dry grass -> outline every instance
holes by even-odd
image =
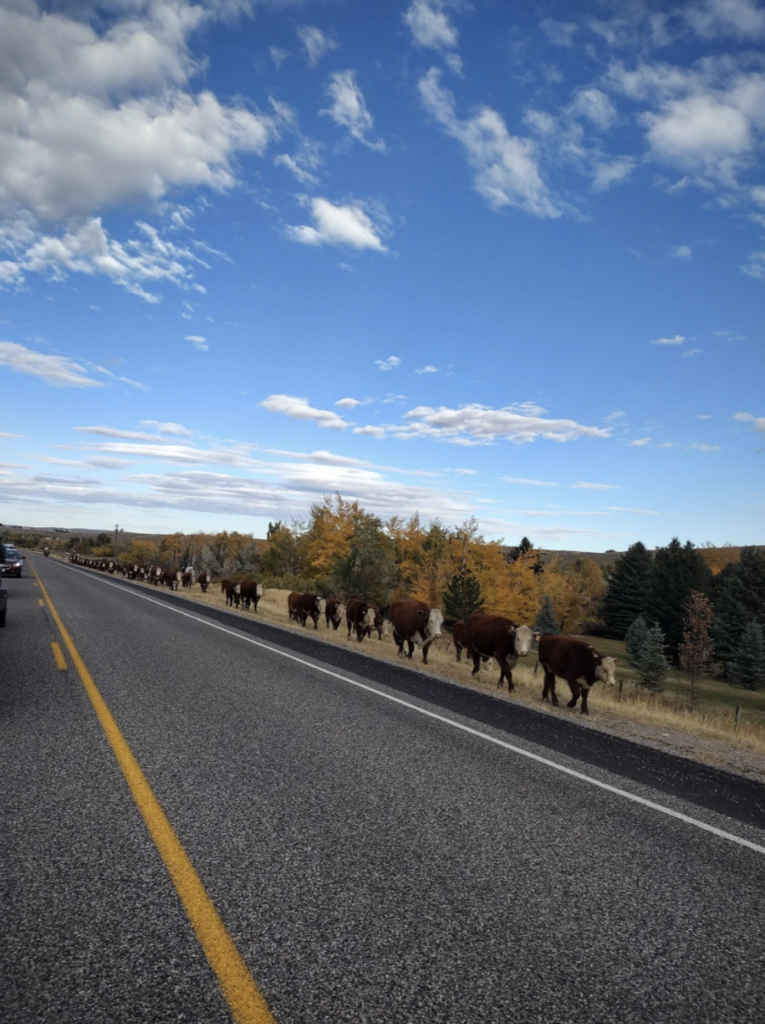
[[[597,684],[590,696],[590,718],[584,718],[579,711],[565,708],[569,693],[566,681],[558,680],[557,688],[561,706],[554,709],[541,700],[543,678],[541,672],[533,673],[536,660],[532,653],[528,660],[521,661],[513,673],[515,689],[511,698],[550,714],[576,716],[576,720],[588,727],[603,728],[724,767],[765,776],[765,722],[743,720],[736,729],[731,708],[704,705],[691,715],[687,701],[681,706],[675,697],[652,694],[633,686],[629,670],[618,669],[617,677],[623,679],[623,692]],[[261,620],[390,661],[397,661],[397,649],[391,635],[379,642],[376,635],[360,644],[353,637],[348,641],[345,623],[337,630],[327,629],[323,617],[315,634],[310,619],[305,629],[289,620],[287,609],[288,590],[266,589],[256,614],[229,609],[234,615]],[[411,664],[418,669],[508,699],[507,690],[497,690],[498,669],[494,661],[483,667],[477,678],[471,676],[472,664],[457,663],[453,646],[446,636],[430,647],[428,666],[423,666],[421,652],[416,649]],[[205,596],[196,585],[192,590],[179,590],[179,595],[210,606],[225,608],[225,599],[218,584],[213,583]],[[598,640],[594,643],[603,654],[614,654],[610,647],[616,642]],[[748,695],[759,705],[764,701],[760,695]],[[683,681],[673,677],[672,686],[678,687]],[[140,587],[152,589],[148,584],[136,583]],[[710,686],[726,686],[709,680]]]

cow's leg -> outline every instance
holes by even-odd
[[[543,691],[543,701],[548,699],[548,695],[553,706],[558,706],[559,703],[556,692],[555,675],[554,673],[545,669],[545,675]]]
[[[461,662],[462,646],[456,643],[455,642],[456,659],[459,664]]]
[[[427,665],[428,663],[427,658],[428,654],[432,641],[428,641],[427,643],[423,645],[423,664]]]
[[[467,652],[472,656],[473,664],[473,669],[471,675],[475,676],[479,673],[480,669],[481,661],[481,657],[478,653],[474,651]]]
[[[414,642],[410,639],[411,640],[407,640],[408,650],[407,655],[408,659],[412,660],[413,653],[415,646]]]
[[[497,685],[500,689],[502,686],[503,679],[507,679],[508,688],[508,692],[511,692],[514,688],[512,677],[512,669],[508,662],[504,659],[497,659],[500,670],[500,677]]]
[[[567,703],[567,707],[574,708],[578,701],[582,689],[577,679],[567,679],[571,692],[571,700]]]
[[[318,630],[318,626],[319,614],[315,613],[312,616],[314,622],[314,626],[315,630]]]
[[[581,709],[582,713],[587,715],[589,714],[588,707],[588,700],[589,686],[585,685],[581,685],[581,690],[582,702]]]

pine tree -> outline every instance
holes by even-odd
[[[443,612],[447,621],[454,622],[461,620],[473,612],[482,610],[484,605],[478,580],[469,568],[463,565],[449,580],[443,591]]]
[[[765,624],[765,551],[752,547],[741,548],[739,560],[725,566],[715,579],[714,592],[714,610],[713,633],[716,657],[727,666],[733,661],[739,651],[743,634],[748,622],[752,620]]]
[[[654,625],[647,628],[644,640],[640,650],[639,663],[637,667],[640,685],[646,688],[656,690],[662,690],[669,666],[665,653],[665,638],[659,626]]]
[[[608,579],[608,590],[601,606],[601,615],[609,635],[619,638],[624,638],[632,622],[640,615],[645,615],[648,609],[649,582],[652,565],[652,556],[640,541],[631,546],[617,561]]]
[[[695,708],[697,701],[697,688],[700,678],[708,673],[714,649],[710,632],[712,624],[712,607],[707,597],[701,593],[692,591],[685,605],[684,628],[682,641],[679,647],[679,659],[681,667],[689,673],[691,678],[691,711]]]
[[[639,672],[641,663],[643,649],[648,633],[648,627],[644,618],[640,614],[632,623],[627,631],[625,638],[625,646],[628,665],[634,670]]]
[[[738,684],[756,690],[765,687],[765,631],[760,623],[755,620],[749,620],[744,629],[736,653],[729,666],[729,674],[732,680]]]
[[[552,601],[549,594],[546,593],[543,600],[536,618],[534,627],[535,632],[558,635],[560,632],[560,627],[554,613]]]
[[[658,549],[654,555],[649,584],[649,616],[658,623],[666,637],[668,651],[673,661],[677,663],[680,645],[683,639],[685,607],[693,591],[706,595],[712,591],[713,576],[702,555],[689,540],[684,546],[675,537],[667,547]]]

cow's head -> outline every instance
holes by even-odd
[[[320,597],[316,597],[316,611],[318,615],[324,614],[326,606],[326,600]]]
[[[431,609],[425,629],[426,636],[430,641],[441,635],[441,630],[444,619],[442,612],[438,609]]]
[[[346,607],[343,603],[338,603],[331,618],[333,622],[337,625],[341,623],[346,611]]]
[[[515,628],[514,648],[515,654],[520,657],[524,657],[528,655],[531,649],[534,634],[532,629],[524,624]]]
[[[256,595],[258,598],[262,598],[264,590],[263,585],[258,583],[256,586]]]
[[[616,659],[612,657],[602,657],[596,662],[595,673],[596,678],[610,686],[614,686],[616,683],[615,675],[616,665]]]
[[[363,625],[369,627],[370,629],[374,627],[375,623],[375,609],[372,607],[368,607],[363,619]]]
[[[376,620],[376,626],[382,633],[383,638],[388,636],[391,623],[388,619],[383,617],[380,614]]]

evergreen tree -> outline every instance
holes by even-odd
[[[742,637],[748,623],[753,620],[765,624],[765,551],[752,547],[741,548],[739,560],[725,566],[715,579],[713,633],[716,657],[727,666],[733,661],[741,645]]]
[[[356,526],[346,555],[337,559],[326,582],[325,590],[342,596],[346,599],[354,597],[366,600],[381,608],[386,607],[393,592],[400,583],[400,576],[395,561],[395,547],[392,539],[384,533],[380,519],[370,514],[366,514]]]
[[[533,570],[536,576],[544,572],[544,566],[533,544],[525,535],[518,546],[510,547],[505,554],[505,558],[508,563],[515,562],[520,558],[528,555],[534,552],[537,556],[533,564]]]
[[[744,628],[736,653],[729,666],[729,673],[732,680],[740,685],[756,690],[765,687],[765,631],[760,623],[755,620],[750,620]]]
[[[698,696],[697,688],[700,678],[708,673],[714,649],[710,632],[712,624],[712,607],[707,597],[699,592],[693,591],[689,596],[685,609],[683,640],[679,647],[679,658],[681,667],[687,671],[691,678],[691,710],[695,709]]]
[[[625,645],[627,661],[628,665],[634,670],[639,672],[641,663],[643,648],[645,644],[648,632],[648,627],[642,615],[635,618],[627,631],[625,638]]]
[[[543,600],[536,618],[534,626],[535,632],[541,633],[554,634],[556,635],[560,633],[560,627],[554,613],[552,601],[550,595],[546,593]]]
[[[631,546],[617,561],[608,578],[608,589],[601,606],[601,615],[606,627],[607,634],[620,639],[624,638],[631,624],[638,616],[645,615],[648,609],[649,582],[652,565],[652,556],[640,541]]]
[[[684,546],[678,538],[674,538],[667,547],[657,549],[654,556],[649,581],[649,615],[657,622],[665,636],[669,653],[673,661],[677,664],[679,648],[683,639],[684,623],[684,609],[693,591],[706,595],[711,592],[713,583],[712,573],[701,554],[689,540]]]
[[[449,580],[443,591],[443,611],[445,618],[448,622],[455,622],[463,619],[472,612],[481,611],[484,605],[478,580],[467,566],[463,565]]]
[[[637,669],[639,677],[639,684],[645,688],[662,691],[669,666],[665,653],[665,638],[659,625],[653,625],[646,629],[645,637],[641,647]]]

